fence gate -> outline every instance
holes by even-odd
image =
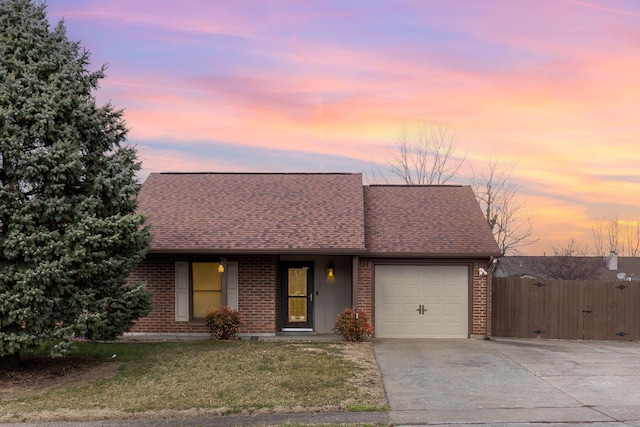
[[[494,278],[492,297],[492,335],[502,337],[537,337],[557,339],[624,340],[640,340],[640,281],[580,281],[501,278]]]

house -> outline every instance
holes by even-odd
[[[623,280],[640,280],[640,257],[622,257],[613,252],[606,257],[598,256],[509,256],[503,257],[496,261],[494,277],[532,278],[539,279],[570,279],[610,281]]]
[[[343,173],[161,173],[148,176],[139,195],[139,211],[145,214],[153,228],[153,240],[146,258],[131,273],[130,280],[145,282],[154,295],[152,312],[133,326],[132,333],[206,333],[202,319],[205,309],[226,305],[240,310],[243,321],[240,332],[244,336],[269,336],[289,332],[331,333],[336,317],[345,307],[354,306],[371,314],[376,337],[457,337],[486,336],[490,300],[487,296],[489,264],[500,252],[469,186],[363,186],[361,174]]]

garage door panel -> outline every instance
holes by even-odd
[[[407,334],[414,335],[414,336],[421,333],[420,332],[422,328],[422,324],[419,322],[410,322],[406,323],[406,322],[401,325]]]
[[[432,297],[437,297],[441,296],[443,291],[442,286],[441,284],[435,284],[427,283],[423,285],[422,286],[422,295],[419,296]]]
[[[425,309],[426,309],[426,313],[421,316],[425,316],[427,318],[432,318],[438,316],[438,317],[443,315],[444,313],[441,304],[438,304],[432,303],[430,304],[423,304]],[[419,315],[418,311],[416,314]]]
[[[396,303],[388,303],[390,304],[385,304],[376,309],[376,316],[380,316],[380,318],[388,318],[392,316],[396,313],[402,313],[402,304]]]
[[[390,284],[386,286],[385,286],[380,290],[382,294],[382,296],[391,299],[396,297],[400,294],[402,287],[396,284]]]
[[[389,268],[386,268],[381,273],[381,280],[386,281],[392,280],[396,283],[401,283],[406,285],[413,284],[420,284],[421,281],[419,275],[419,271],[411,266],[384,266]]]
[[[435,285],[440,285],[442,282],[442,273],[439,269],[435,268],[430,268],[418,267],[420,276],[420,281],[422,284]]]
[[[463,307],[466,309],[467,308],[466,304],[464,305],[459,301],[455,300],[453,301],[447,301],[443,302],[442,306],[444,307],[445,313],[455,313],[457,314],[461,312]]]
[[[466,283],[463,285],[459,283],[455,284],[443,284],[441,287],[443,297],[447,298],[459,298],[462,293],[466,293],[468,290],[468,284]]]
[[[411,321],[414,316],[408,315],[412,311],[418,314],[416,310],[419,306],[415,304],[403,303],[396,303],[394,304],[386,304],[380,307],[380,309],[376,311],[376,317],[380,317],[382,319],[404,319],[407,321]]]
[[[449,285],[450,284],[454,285],[462,282],[463,281],[467,282],[468,276],[468,267],[453,267],[443,271],[442,279],[442,283]]]
[[[422,329],[415,334],[410,338],[422,338],[426,335],[428,337],[440,337],[442,334],[442,329],[440,323],[431,323],[423,325]]]
[[[468,337],[469,304],[469,268],[465,266],[384,265],[375,267],[375,319],[376,337],[438,338]],[[417,309],[422,305],[426,311],[421,314]]]
[[[418,297],[422,296],[422,288],[420,285],[416,284],[404,284],[406,285],[402,285],[398,286],[399,290],[399,296],[406,297]]]

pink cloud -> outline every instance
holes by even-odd
[[[221,162],[197,156],[209,145],[262,148],[314,155],[333,153],[360,161],[385,162],[403,123],[450,124],[471,162],[478,165],[498,152],[505,162],[518,162],[513,176],[522,186],[528,204],[538,207],[541,241],[535,250],[565,241],[569,234],[586,239],[593,217],[607,207],[622,209],[621,201],[639,192],[637,181],[640,87],[640,59],[634,54],[640,34],[637,22],[640,9],[629,1],[603,6],[592,1],[568,0],[561,2],[524,1],[466,2],[407,1],[362,5],[348,2],[336,8],[321,2],[207,2],[191,0],[177,2],[86,1],[48,8],[66,17],[68,27],[76,22],[108,28],[115,34],[145,41],[136,51],[121,45],[113,54],[141,55],[145,58],[118,56],[99,93],[100,99],[112,99],[115,105],[124,107],[132,141],[153,142],[154,149],[141,145],[146,170],[244,170],[250,167],[242,160]]]

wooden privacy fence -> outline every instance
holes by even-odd
[[[616,340],[640,340],[640,281],[586,281],[552,280],[505,278],[494,278],[492,297],[492,335],[498,337],[536,337],[558,339]]]

